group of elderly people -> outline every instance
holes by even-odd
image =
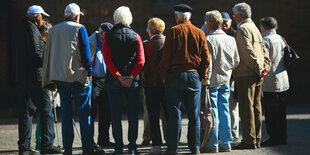
[[[230,87],[233,80],[238,101],[242,128],[242,142],[233,148],[237,149],[255,149],[261,146],[262,110],[261,105],[261,98],[263,90],[266,115],[266,124],[270,138],[262,144],[266,146],[278,145],[287,143],[286,130],[285,105],[283,101],[284,93],[289,88],[287,73],[283,63],[283,50],[285,44],[281,37],[276,34],[277,22],[273,17],[266,17],[261,19],[260,24],[262,35],[251,19],[251,7],[245,3],[238,3],[232,8],[234,18],[237,24],[236,32],[231,27],[231,20],[228,13],[221,13],[216,10],[205,12],[205,33],[190,22],[192,8],[185,4],[181,4],[173,6],[176,24],[163,35],[165,24],[160,18],[150,18],[147,24],[147,32],[150,38],[143,43],[141,37],[130,26],[133,18],[129,7],[123,6],[116,9],[113,14],[114,24],[104,23],[100,26],[99,32],[94,33],[89,39],[85,27],[79,23],[81,13],[78,5],[71,3],[65,8],[65,21],[53,26],[49,31],[42,60],[42,86],[44,90],[58,90],[61,99],[62,131],[64,154],[72,154],[72,145],[74,137],[72,123],[72,101],[74,100],[79,116],[83,154],[101,154],[105,151],[96,145],[93,139],[94,117],[90,115],[95,105],[91,104],[91,89],[95,94],[92,101],[99,105],[99,129],[98,146],[114,146],[114,154],[123,154],[124,148],[122,126],[122,104],[125,100],[127,109],[128,121],[128,154],[138,154],[136,141],[138,136],[138,103],[141,81],[144,88],[151,131],[152,147],[151,154],[162,154],[162,139],[159,122],[161,106],[167,121],[167,147],[166,154],[177,154],[181,131],[182,121],[182,106],[186,110],[189,122],[187,136],[189,149],[192,154],[224,152],[231,152],[233,136],[238,139],[238,131],[232,135],[231,124],[238,124],[238,114],[234,119],[237,123],[231,122],[230,110],[238,108],[235,103],[230,109]],[[200,119],[201,93],[209,93],[211,101],[211,107],[215,121],[215,126],[211,131],[205,146],[200,147]],[[110,142],[108,133],[110,121],[112,122],[112,131],[115,144]],[[23,149],[28,152],[32,149]],[[45,12],[34,12],[38,14]]]

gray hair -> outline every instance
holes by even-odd
[[[66,18],[73,18],[79,14],[75,14],[67,12],[64,14],[65,19]]]
[[[205,16],[204,17],[204,18],[208,25],[209,23],[214,31],[215,30],[219,28],[221,28],[223,21],[222,17],[219,11],[218,10],[215,10],[211,11],[206,12]]]
[[[113,16],[115,24],[117,24],[121,23],[126,26],[130,26],[130,25],[132,22],[133,17],[132,16],[130,9],[126,6],[122,6],[118,8],[114,11]]]
[[[39,15],[43,16],[39,13],[27,13],[27,17],[33,20]]]
[[[191,17],[191,13],[189,12],[184,12],[174,11],[175,15],[179,18],[181,19],[185,19],[189,20]]]
[[[276,29],[278,28],[278,24],[277,20],[273,17],[263,17],[262,19],[261,17],[259,24],[264,27],[265,30]]]
[[[243,2],[241,3],[239,3],[235,5],[232,9],[233,12],[237,14],[240,14],[242,17],[247,18],[251,18],[251,16],[252,12],[251,14],[251,8],[247,3]]]

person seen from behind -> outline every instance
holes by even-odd
[[[285,98],[286,92],[289,88],[289,79],[287,71],[284,65],[284,49],[286,45],[282,37],[276,33],[278,26],[277,20],[273,17],[265,17],[260,20],[259,27],[262,33],[264,43],[269,52],[269,56],[272,61],[272,64],[269,72],[269,76],[265,77],[262,88],[263,94],[262,102],[265,116],[265,120],[267,131],[269,136],[268,140],[262,142],[262,146],[271,146],[287,144],[287,130],[286,107]]]
[[[222,17],[219,11],[214,10],[206,12],[205,17],[206,24],[209,32],[207,36],[207,40],[211,63],[208,73],[208,77],[206,81],[205,81],[209,87],[210,98],[211,102],[211,108],[213,112],[215,121],[215,128],[211,130],[208,140],[206,144],[206,147],[201,149],[202,152],[216,153],[217,152],[230,152],[232,139],[230,117],[229,107],[230,87],[229,83],[231,78],[232,70],[238,65],[240,61],[236,43],[234,38],[228,35],[221,29],[223,21]],[[221,143],[218,143],[220,139]]]

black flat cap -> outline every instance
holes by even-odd
[[[173,6],[173,8],[175,11],[184,12],[191,12],[192,10],[192,9],[189,5],[185,4],[180,4]]]
[[[100,26],[103,31],[106,32],[110,31],[113,27],[113,25],[111,23],[107,22],[103,23],[102,22],[101,26]]]

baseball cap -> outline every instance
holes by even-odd
[[[231,20],[230,15],[226,12],[221,12],[221,14],[223,21],[230,21]]]
[[[69,15],[73,14],[74,15],[79,15],[77,14],[85,15],[81,12],[80,11],[80,7],[75,3],[71,3],[67,5],[64,12],[65,15],[69,14]]]
[[[27,13],[40,14],[41,14],[48,17],[50,15],[46,13],[41,6],[35,5],[33,5],[29,7],[27,11]]]

